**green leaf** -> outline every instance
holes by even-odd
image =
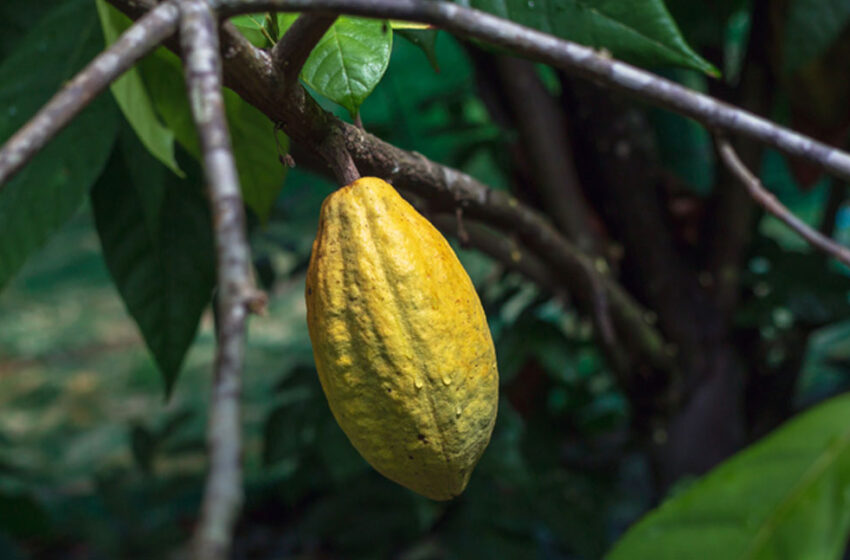
[[[237,28],[255,47],[262,48],[270,46],[270,43],[265,26],[265,14],[245,14],[231,18],[231,21]]]
[[[705,196],[711,191],[714,180],[714,149],[711,136],[706,130],[695,122],[679,115],[653,108],[650,115],[661,160],[665,167],[679,178],[696,193]],[[689,70],[674,69],[661,74],[694,90],[706,92],[707,88],[706,80],[703,75]]]
[[[39,18],[55,7],[48,2],[33,2],[29,0],[4,0],[0,5],[0,61],[12,53],[20,40],[25,36],[30,28],[38,22]]]
[[[850,414],[850,394],[826,402],[786,424],[764,439],[730,459],[643,519],[623,537],[608,556],[609,560],[719,559],[730,560],[748,559],[757,560],[839,559],[843,553],[850,527],[850,427],[846,421]]]
[[[202,181],[197,171],[186,180],[179,179],[146,153],[132,134],[125,129],[120,143],[103,176],[93,189],[92,200],[95,221],[107,267],[128,310],[136,322],[164,378],[168,393],[173,386],[186,353],[195,336],[201,316],[210,300],[214,282],[214,260],[211,219],[201,186]]]
[[[111,150],[118,124],[118,114],[109,96],[100,96],[79,115],[0,191],[0,289],[4,286],[22,265],[30,254],[42,246],[49,237],[77,211],[90,187],[100,174]],[[54,9],[20,42],[16,51],[0,63],[0,145],[20,128],[70,78],[103,47],[94,6],[87,0],[72,0]]]
[[[845,0],[791,0],[783,45],[784,51],[783,71],[790,74],[825,51],[839,35],[850,19],[850,3]]]
[[[243,195],[245,202],[257,215],[263,225],[267,222],[276,199],[282,189],[288,168],[280,160],[280,156],[288,151],[288,138],[281,132],[276,131],[272,122],[261,112],[241,99],[235,92],[225,89],[224,94],[227,117]],[[276,133],[280,138],[280,148],[274,141]]]
[[[343,16],[336,21],[315,47],[302,68],[301,77],[312,89],[347,109],[352,115],[356,115],[361,104],[371,93],[384,75],[388,65],[392,49],[392,30],[387,22]]]
[[[693,51],[684,39],[662,0],[648,0],[641,2],[630,0],[455,0],[458,4],[482,10],[553,35],[599,49],[606,49],[618,58],[644,65],[674,65],[692,68],[711,74],[717,74],[717,70]]]
[[[436,41],[439,31],[435,29],[394,29],[394,32],[421,49],[424,54],[435,71],[439,72],[440,70],[436,52]]]
[[[275,140],[276,131],[272,122],[260,111],[243,100],[231,90],[225,89],[224,96],[233,149],[239,175],[241,188],[246,205],[254,211],[263,224],[268,220],[274,202],[282,188],[287,169],[280,161],[281,150],[284,154],[288,148],[288,140],[281,132],[279,144]],[[173,53],[161,48],[142,62],[141,71],[157,111],[183,147],[196,158],[200,158],[200,149],[197,136],[185,90],[180,60]]]
[[[120,109],[147,150],[170,169],[180,176],[185,176],[175,160],[174,149],[174,134],[160,123],[149,95],[146,90],[138,70],[134,67],[129,70],[120,78],[111,84],[111,91]],[[110,45],[116,41],[121,34],[132,25],[132,21],[104,0],[97,0],[96,4],[106,45]]]

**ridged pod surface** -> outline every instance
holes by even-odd
[[[498,398],[498,377],[494,347],[485,315],[472,282],[444,237],[388,184],[378,178],[362,178],[330,195],[324,202],[306,280],[307,319],[318,374],[333,415],[358,452],[382,475],[433,500],[447,500],[461,494],[489,441],[495,421]]]

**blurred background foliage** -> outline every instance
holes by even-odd
[[[693,481],[687,478],[659,496],[646,446],[633,434],[634,412],[594,341],[590,323],[564,297],[554,297],[480,253],[454,245],[480,292],[496,344],[502,384],[499,416],[493,438],[464,495],[450,503],[432,503],[380,477],[359,457],[331,417],[313,367],[303,299],[304,276],[321,203],[335,186],[299,166],[287,171],[260,166],[252,180],[259,186],[272,176],[275,196],[260,196],[251,216],[256,272],[270,296],[269,315],[250,322],[244,392],[246,503],[235,540],[235,558],[397,558],[401,560],[497,558],[599,559],[637,518],[669,496],[685,494]],[[147,77],[154,108],[177,136],[171,169],[180,168],[184,181],[146,153],[122,118],[102,174],[83,208],[68,204],[70,218],[26,264],[0,293],[0,558],[182,558],[196,516],[204,472],[204,433],[214,341],[208,302],[212,279],[187,272],[175,281],[178,293],[155,300],[160,314],[143,318],[152,300],[133,301],[139,282],[121,268],[128,211],[157,204],[153,226],[149,214],[132,216],[162,238],[135,249],[149,256],[148,282],[169,270],[169,234],[192,240],[193,255],[203,254],[210,240],[200,233],[209,216],[179,213],[199,192],[173,185],[200,185],[191,140],[179,137],[179,107],[165,107]],[[753,352],[749,365],[756,381],[794,362],[800,371],[792,394],[795,412],[846,390],[850,379],[850,281],[846,271],[815,254],[773,219],[761,217],[741,280],[742,301],[734,316],[736,333]],[[496,189],[513,188],[515,130],[493,117],[479,90],[468,46],[442,32],[439,37],[396,31],[386,72],[360,107],[348,96],[319,98],[326,108],[347,119],[357,110],[367,130],[394,144],[465,171]],[[608,48],[690,87],[706,91],[736,82],[744,63],[753,7],[749,2],[670,0],[666,6],[682,30],[658,48],[614,38]],[[675,179],[684,208],[710,198],[717,169],[709,135],[688,120],[645,107],[662,165]],[[762,177],[771,190],[808,222],[850,240],[850,219],[843,186],[789,165],[780,155],[768,151],[762,159]],[[828,128],[809,100],[830,100],[843,85],[819,76],[808,90],[791,78],[783,79],[772,116],[832,140],[847,132],[840,106]],[[18,47],[33,48],[31,31],[64,3],[11,1],[0,4],[0,76],[22,71]],[[804,0],[787,0],[787,43],[771,46],[778,61],[786,50],[797,57],[776,71],[790,77],[802,67],[815,76],[812,61],[847,42],[846,25],[812,46]],[[190,345],[188,353],[156,345],[153,335],[166,323]],[[658,19],[659,0],[627,22],[634,30],[665,28]],[[270,29],[263,17],[238,22],[254,43],[263,47]],[[18,105],[0,103],[0,132],[11,133]],[[552,70],[538,68],[541,79],[555,96],[564,83]],[[153,200],[144,185],[168,184],[173,201]],[[533,1],[524,2],[520,22],[541,23]],[[119,184],[131,192],[139,177],[134,201],[110,198]],[[553,16],[553,32],[574,33],[566,16]],[[39,86],[45,99],[64,77],[56,75]],[[498,2],[462,2],[499,13]],[[229,97],[231,117],[250,110]],[[96,22],[93,2],[85,2],[87,22]],[[182,302],[193,286],[201,295],[190,305]],[[0,100],[13,99],[9,85],[0,86]],[[263,154],[274,154],[273,142],[263,137]],[[147,68],[168,63],[150,57]],[[617,558],[644,558],[638,550]],[[843,524],[829,542],[844,538]],[[174,389],[165,396],[163,374]],[[244,135],[263,134],[253,125]]]

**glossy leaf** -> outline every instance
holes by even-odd
[[[301,77],[314,90],[345,108],[353,115],[357,114],[360,106],[371,93],[382,78],[387,68],[392,48],[392,30],[388,22],[349,17],[340,17],[318,43],[307,60],[302,70]]]
[[[78,116],[0,191],[0,289],[4,286],[22,265],[30,254],[42,246],[49,237],[77,211],[90,187],[100,174],[111,150],[118,124],[118,114],[111,99],[103,94]],[[54,9],[18,44],[18,48],[0,64],[0,144],[12,135],[70,78],[102,48],[103,42],[93,4],[85,0],[72,0]]]
[[[556,36],[596,48],[609,50],[615,57],[645,65],[674,65],[688,67],[712,74],[718,73],[711,65],[695,53],[686,42],[662,0],[647,0],[639,3],[629,0],[455,0],[458,4],[486,11]]]
[[[94,216],[106,263],[124,303],[138,326],[164,378],[168,392],[172,388],[186,353],[195,336],[201,316],[210,300],[214,283],[214,261],[211,220],[203,192],[202,181],[198,173],[184,181],[170,173],[144,151],[129,131],[124,131],[122,140],[105,173],[92,192]]]
[[[850,19],[850,3],[845,0],[792,0],[790,4],[784,39],[784,71],[790,74],[825,51],[839,35]]]
[[[845,395],[826,402],[786,424],[764,439],[730,459],[643,519],[623,537],[608,556],[608,560],[676,559],[775,560],[817,559],[821,560],[840,559],[844,551],[850,526],[850,429],[846,420],[850,414],[850,396]]]

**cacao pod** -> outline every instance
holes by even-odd
[[[471,281],[445,238],[386,182],[376,178],[362,178],[330,195],[322,205],[319,227],[307,273],[306,296],[308,326],[319,378],[333,415],[355,448],[377,471],[393,481],[434,500],[449,500],[462,492],[489,441],[495,421],[498,399],[498,377],[494,348],[484,311]]]

